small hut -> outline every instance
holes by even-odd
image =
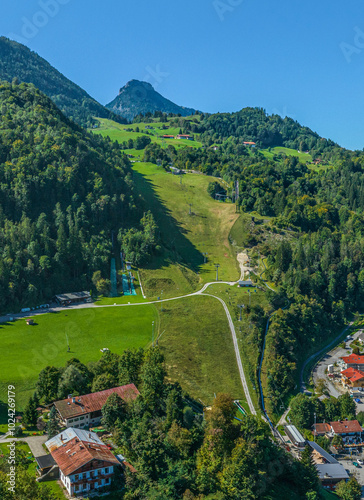
[[[34,320],[30,318],[28,319],[26,319],[26,323],[29,327],[29,325],[34,325]]]

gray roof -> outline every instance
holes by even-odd
[[[56,295],[57,300],[61,301],[68,300],[72,300],[88,298],[90,297],[90,292],[86,291],[81,291],[83,292],[76,292],[61,294]]]
[[[104,444],[98,437],[96,433],[76,428],[68,428],[66,429],[47,441],[45,444],[49,451],[53,451],[76,437],[81,441],[97,443],[98,444]]]
[[[316,443],[311,441],[308,441],[308,444],[314,449],[330,464],[339,464],[339,463],[333,456],[328,453],[321,447]]]
[[[299,443],[305,443],[306,441],[304,437],[302,435],[297,429],[294,425],[286,425],[285,428],[286,432],[288,435],[294,442]]]
[[[319,478],[322,479],[328,478],[337,479],[348,479],[349,477],[345,469],[341,464],[337,463],[338,464],[315,464],[316,467],[318,471]]]
[[[42,469],[43,469],[51,467],[55,465],[56,465],[56,463],[54,459],[50,453],[49,455],[45,455],[37,457],[35,457],[37,463],[41,470]]]

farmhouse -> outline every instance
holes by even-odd
[[[112,476],[120,463],[103,442],[99,439],[95,433],[82,431],[75,429],[67,429],[67,431],[61,433],[45,443],[54,461],[59,466],[59,476],[69,495],[73,496],[77,494],[95,492],[100,488],[110,485]]]
[[[102,391],[81,396],[74,397],[70,396],[66,399],[54,403],[62,424],[67,427],[82,428],[97,425],[100,423],[102,414],[101,411],[108,398],[112,393],[116,393],[125,401],[134,400],[140,394],[134,384],[129,384],[127,385],[118,387]]]
[[[162,138],[165,139],[174,139],[174,136],[172,135],[163,135]]]
[[[364,371],[364,356],[360,355],[357,355],[352,353],[348,356],[345,356],[341,358],[346,369],[349,368],[353,368],[358,370],[363,369]]]
[[[345,420],[341,421],[330,422],[331,430],[333,435],[337,435],[343,437],[343,438],[348,437],[353,438],[351,437],[356,437],[361,438],[362,430],[360,423],[356,420],[349,421]]]
[[[176,139],[185,139],[189,140],[194,141],[194,137],[190,135],[186,134],[178,134],[176,137]]]
[[[364,387],[364,371],[358,370],[354,368],[351,367],[346,369],[341,372],[341,379],[344,386],[352,388],[357,387]],[[364,364],[363,367],[364,369]]]
[[[255,147],[256,145],[256,143],[254,142],[248,141],[244,141],[243,144],[244,146],[251,147]]]
[[[68,293],[57,295],[53,298],[59,305],[64,306],[80,303],[87,302],[91,302],[91,296],[90,292],[86,291],[81,291],[83,292],[78,292]]]

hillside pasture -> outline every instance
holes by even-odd
[[[239,214],[235,213],[235,205],[216,201],[207,194],[208,183],[217,179],[206,175],[190,174],[179,176],[168,173],[161,167],[144,163],[135,163],[133,167],[134,173],[134,181],[146,208],[152,211],[159,227],[163,248],[162,252],[139,271],[147,298],[159,296],[162,289],[164,297],[189,293],[208,281],[214,281],[216,276],[214,263],[220,264],[219,273],[219,280],[237,280],[240,275],[235,254],[229,242],[229,232]],[[204,263],[204,253],[207,253],[207,262]]]

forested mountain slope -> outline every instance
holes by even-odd
[[[25,83],[19,85],[2,82],[0,87],[0,309],[14,308],[27,301],[31,305],[50,298],[53,292],[90,287],[92,274],[97,269],[108,274],[111,243],[111,231],[123,229],[137,217],[132,195],[132,184],[129,161],[116,144],[95,135],[90,135],[66,118],[50,100],[33,86]]]
[[[53,67],[44,59],[37,54],[21,44],[10,40],[4,37],[0,37],[0,80],[6,80],[10,82],[16,77],[20,82],[32,83],[43,92],[52,99],[65,115],[81,125],[86,126],[91,124],[93,116],[105,118],[109,118],[126,123],[126,121],[115,115],[104,107],[78,86]]]
[[[303,151],[309,150],[317,154],[323,153],[338,147],[338,145],[332,141],[321,137],[309,128],[301,126],[298,122],[288,117],[282,118],[278,115],[269,115],[261,108],[253,108],[249,107],[234,113],[220,113],[209,115],[205,115],[201,123],[194,131],[202,134],[201,138],[208,143],[221,142],[229,137],[242,139],[244,141],[251,141],[256,142],[258,147],[264,148],[276,146],[283,146]]]

